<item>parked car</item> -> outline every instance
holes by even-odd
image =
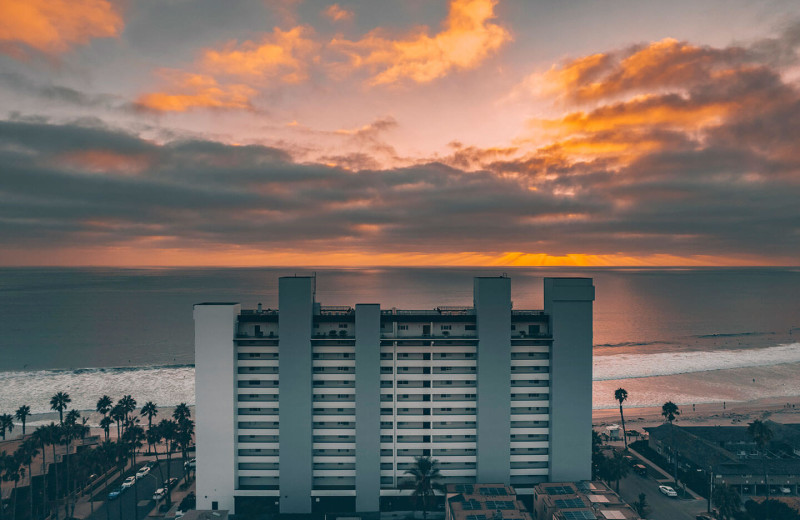
[[[634,464],[633,467],[633,471],[637,474],[643,477],[647,476],[647,467],[641,464]]]
[[[184,463],[184,465],[186,469],[195,469],[196,467],[196,458],[194,458]]]
[[[136,476],[128,476],[124,481],[121,486],[123,490],[127,489],[131,487],[135,484],[136,480]]]
[[[787,487],[781,487],[780,490],[781,493],[786,494],[791,494],[792,491],[791,488]]]
[[[178,482],[178,478],[174,477],[172,477],[167,481],[166,486],[170,488],[170,489],[174,487]]]
[[[162,499],[166,496],[166,489],[164,488],[158,488],[154,493],[152,497],[153,501],[158,501]]]
[[[122,493],[123,489],[119,487],[113,489],[112,490],[108,495],[108,499],[110,500],[114,500],[118,498]]]
[[[150,467],[149,467],[145,465],[138,470],[136,474],[136,478],[139,479],[147,475],[150,471]]]
[[[659,488],[660,492],[661,492],[665,495],[671,497],[677,497],[677,493],[672,487],[664,485],[660,485]]]

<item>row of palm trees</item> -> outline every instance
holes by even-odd
[[[748,434],[758,446],[764,474],[764,479],[766,491],[765,512],[767,519],[769,516],[770,488],[767,478],[766,449],[773,437],[773,433],[767,424],[760,420],[755,420],[748,424]],[[712,499],[718,509],[723,520],[731,517],[741,509],[741,499],[735,488],[726,485],[716,487],[712,495]],[[680,409],[674,402],[668,401],[662,405],[661,414],[670,425],[671,433],[671,449],[674,460],[674,478],[676,486],[678,481],[678,459],[675,446],[674,431],[674,421],[680,414]],[[601,477],[608,481],[616,480],[618,489],[619,479],[627,475],[627,469],[620,469],[616,460],[616,453],[613,461],[607,465],[605,474]],[[615,391],[614,397],[619,403],[621,420],[626,452],[628,449],[623,410],[623,403],[628,397],[628,393],[624,388],[620,388]]]
[[[15,426],[14,422],[14,418],[20,421],[22,426],[22,434],[25,435],[27,418],[31,415],[31,411],[30,407],[26,405],[21,405],[16,411],[14,415],[8,414],[4,414],[0,415],[0,436],[4,441],[6,438],[6,433],[12,432]]]
[[[150,452],[159,458],[158,447],[163,443],[166,447],[167,481],[170,477],[172,454],[180,450],[184,460],[188,461],[188,452],[193,440],[194,426],[188,405],[182,403],[175,408],[171,417],[154,422],[159,412],[156,404],[151,401],[142,406],[138,417],[134,415],[137,404],[132,395],[125,395],[115,403],[110,397],[105,395],[98,400],[96,410],[103,415],[100,425],[105,432],[105,440],[95,448],[85,449],[70,455],[73,443],[89,434],[88,420],[76,410],[67,410],[72,400],[67,392],[57,392],[50,400],[51,409],[59,413],[59,423],[40,426],[30,436],[25,436],[25,424],[31,409],[26,404],[17,411],[17,417],[22,422],[23,439],[13,454],[0,451],[0,478],[14,482],[12,520],[17,517],[17,485],[27,474],[30,478],[28,489],[30,519],[44,518],[50,513],[58,520],[60,505],[63,501],[65,517],[69,518],[74,510],[77,493],[92,474],[104,474],[103,488],[116,467],[122,474],[129,460],[135,466],[137,453],[146,443]],[[35,458],[41,454],[42,459],[40,492],[42,498],[40,507],[35,507],[32,465]],[[4,413],[0,418],[0,432],[4,435],[14,429],[13,417]],[[66,446],[62,464],[57,462],[56,446]],[[52,449],[52,478],[48,472],[47,447]],[[117,430],[116,441],[110,439],[110,427],[116,423]],[[140,425],[140,418],[147,418],[147,429]],[[2,504],[0,502],[0,520],[4,520]],[[168,490],[167,503],[172,500]],[[59,477],[59,469],[66,471]],[[48,484],[53,486],[48,494]]]

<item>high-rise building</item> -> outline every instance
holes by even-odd
[[[520,494],[532,494],[533,487],[540,482],[585,480],[591,478],[592,314],[594,291],[591,278],[544,278],[544,310],[513,310],[509,277],[475,277],[473,306],[444,306],[429,310],[383,309],[376,303],[324,307],[315,301],[315,277],[284,277],[279,280],[279,309],[242,310],[237,303],[203,303],[195,305],[197,488],[198,508],[236,510],[238,504],[278,506],[281,513],[305,513],[326,509],[378,512],[381,498],[409,493],[401,489],[417,456],[437,458],[444,483],[471,484],[485,482],[513,485]]]

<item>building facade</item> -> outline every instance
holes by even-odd
[[[224,302],[195,304],[197,488],[198,508],[235,510],[238,503],[261,501],[286,513],[311,513],[338,499],[337,511],[378,512],[381,498],[402,495],[405,473],[419,455],[438,459],[444,483],[494,482],[515,486],[520,494],[531,493],[535,484],[552,480],[587,480],[591,475],[592,302],[595,296],[591,278],[545,278],[544,283],[544,310],[513,310],[509,277],[475,277],[473,306],[421,310],[382,309],[375,303],[325,307],[315,301],[315,277],[286,277],[279,280],[279,309],[242,310],[238,304]]]

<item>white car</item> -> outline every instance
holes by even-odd
[[[672,487],[664,485],[660,485],[659,488],[660,492],[661,492],[665,495],[671,497],[677,497],[677,493]]]
[[[786,494],[791,494],[792,491],[791,488],[787,487],[781,487],[780,489],[781,493]]]
[[[166,490],[163,488],[158,488],[154,493],[152,497],[153,501],[158,501],[162,499],[166,496]]]
[[[121,486],[123,490],[131,487],[135,484],[136,480],[136,476],[130,476],[125,479]]]
[[[136,478],[139,479],[145,476],[150,472],[150,468],[148,466],[144,466],[138,470],[136,474]]]

